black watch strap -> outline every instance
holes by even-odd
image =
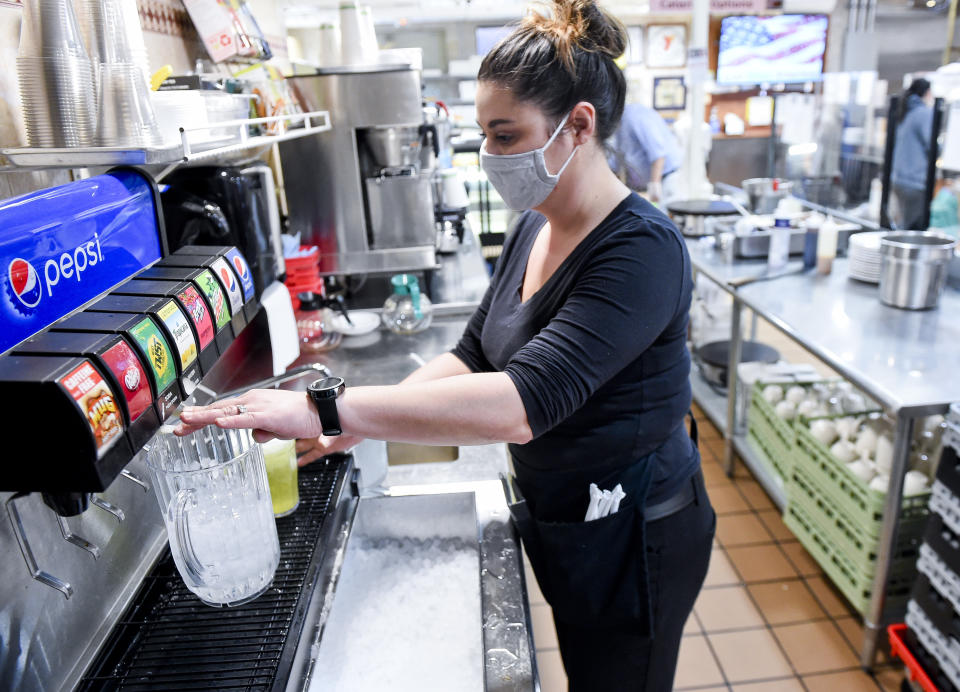
[[[338,398],[315,398],[314,401],[318,412],[322,427],[322,432],[324,436],[336,436],[342,434],[336,403]]]
[[[307,389],[308,395],[316,407],[322,428],[322,435],[327,436],[336,436],[342,433],[336,402],[338,397],[343,393],[345,386],[343,379],[338,377],[328,377],[316,380]]]

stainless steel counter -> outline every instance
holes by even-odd
[[[837,259],[829,276],[797,272],[800,263],[791,263],[785,275],[770,279],[750,282],[765,274],[765,261],[733,260],[730,254],[716,249],[712,238],[687,241],[695,271],[717,283],[733,297],[726,423],[724,427],[727,471],[732,472],[735,454],[739,454],[774,498],[778,496],[775,485],[753,458],[753,452],[742,436],[736,435],[736,366],[739,362],[743,337],[741,327],[743,307],[748,307],[876,399],[897,419],[893,462],[870,605],[865,621],[861,666],[872,668],[884,615],[885,595],[893,547],[896,543],[904,476],[908,468],[909,446],[916,418],[935,413],[945,413],[950,403],[960,400],[960,378],[956,377],[960,360],[960,293],[948,286],[936,310],[915,312],[888,307],[880,302],[877,287],[847,279],[847,260]],[[716,402],[709,402],[714,413],[717,409]]]
[[[960,348],[960,292],[947,286],[937,309],[929,311],[909,311],[886,306],[880,302],[877,286],[847,279],[847,259],[837,259],[831,275],[797,274],[745,285],[735,289],[738,299],[859,386],[894,414],[924,415],[945,412],[949,403],[960,400]],[[688,246],[696,269],[716,282],[725,285],[763,273],[765,262],[742,260],[729,262],[706,242],[689,242]]]

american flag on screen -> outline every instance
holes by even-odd
[[[717,81],[721,83],[743,83],[805,81],[819,79],[822,69],[826,39],[827,19],[826,15],[781,15],[767,17],[747,16],[725,17],[722,24],[718,62]]]

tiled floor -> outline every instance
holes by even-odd
[[[675,690],[743,692],[822,692],[899,691],[902,669],[890,663],[879,666],[873,677],[858,668],[858,653],[862,635],[861,618],[844,601],[818,567],[785,526],[764,491],[741,465],[733,479],[726,478],[719,463],[723,444],[716,429],[695,409],[701,433],[701,450],[707,487],[718,516],[718,532],[707,579],[684,634],[675,683]],[[550,612],[528,567],[527,577],[531,603],[534,635],[543,692],[563,692],[566,683]]]

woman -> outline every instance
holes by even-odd
[[[897,225],[900,229],[926,230],[925,220],[926,212],[926,185],[929,157],[933,144],[932,140],[933,96],[930,82],[922,77],[913,81],[901,99],[893,159],[891,178],[899,209],[899,221]]]
[[[322,400],[316,410],[302,394],[258,390],[233,400],[183,412],[181,433],[212,423],[228,428],[254,428],[256,437],[317,438],[322,428],[343,430],[340,437],[318,437],[305,460],[347,448],[364,437],[431,444],[480,444],[508,441],[520,500],[512,509],[541,588],[553,608],[561,652],[572,690],[671,690],[682,630],[707,570],[716,517],[704,492],[698,452],[683,423],[690,404],[689,357],[685,343],[692,285],[689,259],[680,235],[666,217],[619,182],[608,166],[602,144],[615,129],[623,109],[625,83],[613,60],[625,51],[625,28],[590,0],[555,0],[551,18],[532,15],[487,55],[478,74],[477,113],[485,137],[480,164],[509,207],[524,211],[507,241],[486,295],[457,346],[392,387],[347,387],[339,398]],[[626,495],[616,512],[585,522],[590,483],[609,490],[620,484]]]

